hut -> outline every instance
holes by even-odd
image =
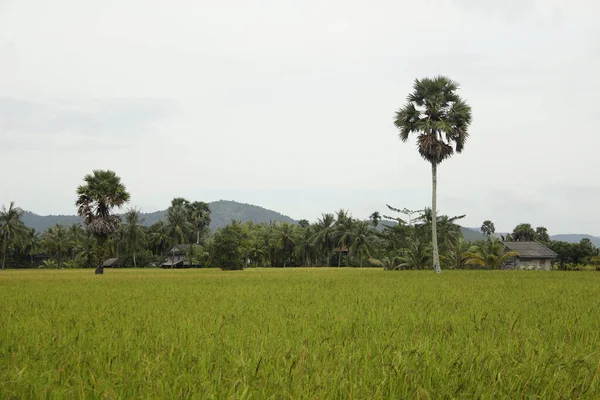
[[[505,252],[512,251],[518,252],[519,256],[505,264],[505,268],[524,269],[532,268],[533,269],[550,270],[552,266],[552,260],[558,255],[542,244],[536,241],[523,241],[507,242],[503,242],[505,248]]]
[[[166,258],[161,265],[162,268],[190,268],[199,267],[201,265],[191,264],[187,256],[190,250],[191,246],[190,244],[178,244],[173,246],[168,250],[166,254]]]

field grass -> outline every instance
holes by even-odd
[[[430,272],[385,272],[380,269],[269,269],[228,272],[213,270],[106,270],[105,276],[95,276],[91,270],[29,271],[2,271],[0,277],[0,398],[277,398],[433,398],[600,398],[600,273],[587,272],[446,271],[438,276]]]

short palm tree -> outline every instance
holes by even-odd
[[[437,236],[437,168],[440,163],[454,154],[462,152],[468,135],[468,128],[472,119],[470,106],[456,93],[459,87],[457,83],[444,76],[440,76],[433,78],[417,79],[414,84],[413,91],[408,97],[408,103],[396,112],[394,124],[399,130],[399,137],[405,143],[412,134],[416,134],[419,154],[427,161],[431,163],[432,169],[432,239],[433,267],[437,273],[441,272]]]
[[[410,242],[409,247],[404,249],[401,256],[398,257],[399,265],[398,263],[399,269],[414,269],[418,270],[425,269],[430,260],[430,249],[427,243],[421,241],[417,238],[413,238]]]
[[[118,230],[121,224],[121,218],[113,213],[113,208],[120,208],[129,201],[130,196],[120,178],[113,171],[107,170],[94,170],[92,174],[88,174],[84,178],[85,185],[80,185],[77,189],[77,197],[76,205],[78,208],[78,215],[82,217],[87,230],[91,232],[97,238],[98,246],[99,265],[96,271],[99,275],[103,273],[103,267],[106,242],[109,236]]]
[[[467,259],[464,264],[471,265],[477,265],[491,269],[499,269],[508,261],[519,256],[518,252],[510,251],[506,251],[504,244],[498,239],[493,239],[489,238],[479,245],[472,247],[469,251],[464,254]]]
[[[445,261],[447,266],[452,269],[459,269],[465,266],[467,261],[469,257],[467,253],[469,249],[469,243],[465,241],[462,237],[458,237],[451,240],[448,252],[443,257]]]
[[[0,214],[0,240],[2,244],[2,250],[3,256],[2,265],[2,269],[4,269],[6,264],[6,257],[9,247],[17,242],[20,237],[25,234],[26,230],[25,226],[21,220],[21,217],[24,212],[21,208],[15,206],[14,202],[10,202],[8,209],[3,205]]]

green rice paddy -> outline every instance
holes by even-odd
[[[95,276],[91,270],[0,271],[0,398],[91,398],[122,399],[177,398],[254,399],[311,398],[397,399],[490,398],[600,398],[600,272],[444,271],[440,276],[428,271],[385,272],[380,269],[256,269],[232,272],[216,270],[106,270],[104,276]]]

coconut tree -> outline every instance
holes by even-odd
[[[86,228],[97,238],[98,246],[99,265],[96,271],[97,274],[103,274],[103,267],[106,242],[109,236],[118,230],[121,224],[121,220],[119,216],[114,214],[113,209],[121,207],[129,201],[130,195],[120,178],[113,171],[107,170],[94,170],[92,174],[88,174],[84,178],[85,185],[80,185],[77,189],[77,194],[78,198],[75,204],[78,208],[78,215],[82,217]]]
[[[148,241],[153,251],[154,255],[162,255],[168,245],[169,241],[170,243],[169,229],[167,225],[164,221],[160,220],[155,223],[149,227]]]
[[[434,269],[437,273],[441,272],[437,236],[437,169],[440,163],[454,154],[462,152],[468,135],[468,128],[472,119],[470,106],[456,93],[459,88],[459,84],[444,76],[438,76],[434,78],[415,79],[412,93],[407,96],[408,103],[396,112],[394,124],[399,130],[399,137],[405,143],[412,134],[417,135],[417,145],[420,155],[432,165],[432,243],[433,265]]]
[[[21,242],[23,249],[30,258],[30,265],[33,266],[33,258],[35,254],[39,251],[40,247],[41,240],[40,235],[35,228],[26,229],[25,235],[22,235]]]
[[[301,229],[301,232],[299,236],[298,243],[295,249],[295,255],[299,258],[303,258],[303,266],[307,268],[309,260],[312,260],[316,252],[316,248],[315,243],[313,239],[313,230],[311,226],[306,227]]]
[[[62,225],[58,224],[56,226],[48,229],[44,235],[43,240],[43,245],[45,249],[53,258],[57,263],[57,267],[60,268],[63,264],[63,260],[69,253],[73,246],[73,241],[69,232],[69,230]]]
[[[400,269],[415,269],[420,270],[425,268],[430,261],[430,250],[428,244],[420,240],[416,237],[411,239],[411,240],[408,248],[403,249],[402,255],[398,257],[399,264],[398,265]]]
[[[372,240],[374,233],[374,231],[370,225],[366,222],[361,221],[357,223],[352,235],[353,235],[351,244],[349,248],[350,253],[355,254],[360,258],[360,266],[363,267],[364,258],[369,257],[373,249],[372,244]]]
[[[488,239],[479,245],[478,246],[474,246],[467,252],[463,254],[467,259],[464,264],[471,265],[477,265],[492,269],[500,269],[505,263],[511,259],[519,256],[518,252],[510,251],[505,251],[505,245],[497,238],[495,239]]]
[[[277,225],[276,232],[276,236],[279,242],[280,247],[283,253],[283,266],[285,269],[287,262],[288,258],[293,252],[295,248],[295,244],[297,240],[297,234],[294,226],[287,222],[282,223]]]
[[[467,253],[469,249],[469,243],[465,241],[462,237],[458,237],[451,240],[450,241],[449,249],[448,250],[444,257],[443,257],[448,267],[454,269],[459,269],[465,266],[468,259],[469,258]]]
[[[15,206],[14,202],[10,202],[8,209],[3,205],[0,214],[0,238],[2,245],[3,260],[2,261],[2,269],[4,269],[6,264],[6,257],[9,247],[15,243],[26,231],[25,226],[21,220],[21,217],[24,212],[21,208]]]
[[[338,253],[338,267],[341,267],[341,255],[344,250],[350,254],[350,246],[353,242],[355,235],[356,221],[350,217],[341,209],[338,213],[338,217],[335,225],[333,237],[334,243],[337,247]]]
[[[327,257],[327,266],[330,267],[330,257],[334,242],[335,225],[335,219],[333,214],[328,213],[321,216],[323,217],[319,219],[316,225],[316,232],[313,236],[313,239],[319,248],[326,253]]]
[[[91,268],[94,259],[97,253],[97,245],[95,236],[91,232],[87,231],[82,237],[75,248],[75,251],[78,257],[85,259],[85,264],[87,268]]]
[[[136,258],[136,254],[140,249],[145,240],[146,234],[145,227],[141,225],[145,220],[142,218],[140,210],[134,207],[130,209],[124,214],[125,224],[122,228],[123,235],[128,248],[132,252],[134,268],[137,268]]]

